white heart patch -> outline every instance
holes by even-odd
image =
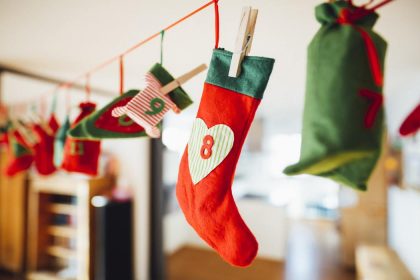
[[[231,128],[223,124],[215,125],[209,129],[203,120],[199,118],[196,118],[188,144],[188,160],[191,177],[194,184],[197,184],[219,165],[226,157],[232,148],[234,141],[234,134]]]

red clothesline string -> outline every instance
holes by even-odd
[[[162,31],[167,31],[171,29],[182,22],[196,14],[208,7],[214,4],[215,8],[215,47],[218,48],[219,34],[219,23],[218,4],[219,0],[213,0],[208,2],[202,6],[189,13],[183,17],[150,36],[145,39],[140,41],[126,50],[120,53],[98,65],[94,67],[88,71],[78,76],[74,79],[70,81],[61,84],[56,87],[61,88],[67,88],[72,87],[73,84],[78,80],[100,70],[115,61],[120,60],[121,62],[121,58],[126,55],[152,40],[160,35]]]
[[[86,81],[85,86],[86,98],[88,102],[90,99],[91,90],[90,85],[90,73],[87,73],[86,76]]]
[[[119,91],[120,95],[122,95],[124,91],[124,63],[123,56],[120,56],[119,61],[119,73],[120,75],[119,80],[120,78]]]
[[[379,8],[395,0],[384,0],[383,2],[379,3],[376,5],[370,8],[369,9],[374,11]]]

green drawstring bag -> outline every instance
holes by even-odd
[[[384,118],[382,93],[384,61],[387,43],[371,29],[379,16],[376,13],[352,6],[346,1],[337,1],[333,3],[325,3],[317,6],[315,11],[317,19],[322,25],[310,44],[308,50],[307,80],[303,122],[301,153],[299,162],[286,168],[283,173],[290,175],[309,174],[329,178],[339,183],[361,190],[366,190],[367,182],[379,158],[384,129]]]

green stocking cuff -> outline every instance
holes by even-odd
[[[230,66],[232,58],[232,53],[223,49],[214,49],[206,81],[206,83],[214,85],[240,93],[259,99],[262,99],[266,87],[274,65],[275,59],[270,58],[251,56],[246,56],[241,65],[241,72],[240,76],[236,78],[228,76]]]

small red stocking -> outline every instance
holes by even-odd
[[[34,158],[31,150],[23,140],[23,138],[18,131],[15,130],[9,134],[7,138],[8,146],[8,162],[6,168],[6,175],[11,177],[21,172],[29,169],[32,163]]]
[[[188,222],[204,240],[220,254],[222,258],[233,265],[240,266],[246,266],[250,264],[257,254],[258,244],[255,238],[240,216],[232,195],[231,189],[236,167],[244,141],[261,100],[272,70],[274,59],[259,57],[246,57],[242,64],[242,74],[237,78],[228,78],[228,74],[232,53],[217,48],[213,54],[200,105],[190,138],[180,164],[176,193],[180,205]]]
[[[420,128],[420,104],[418,104],[416,108],[410,113],[401,125],[399,131],[401,136],[405,136],[414,135]]]
[[[59,125],[53,113],[48,122],[48,132],[39,124],[34,125],[33,129],[38,138],[38,142],[34,147],[34,156],[35,166],[39,174],[44,175],[49,175],[55,172],[56,168],[53,161],[54,153],[54,146],[55,134],[59,126]]]
[[[63,169],[70,172],[74,172],[83,173],[89,175],[96,176],[97,174],[98,164],[100,152],[100,141],[92,140],[82,140],[78,139],[68,136],[65,143],[64,150],[64,154],[62,166]],[[85,103],[81,103],[80,106],[81,112],[72,125],[72,128],[79,122],[92,113],[95,109],[96,105],[92,103],[87,102]]]
[[[55,133],[57,132],[60,126],[60,125],[54,113],[53,112],[50,116],[49,121],[48,119],[48,124],[52,131]]]

